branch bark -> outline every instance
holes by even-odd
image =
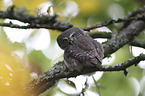
[[[28,23],[28,26],[21,26],[10,23],[1,23],[0,26],[4,26],[14,28],[26,29],[31,28],[46,28],[56,30],[63,31],[72,27],[74,25],[67,23],[63,23],[65,22],[60,21],[57,19],[58,15],[56,14],[52,16],[48,15],[44,15],[36,16],[30,15],[28,14],[26,9],[21,9],[21,7],[18,11],[17,9],[19,9],[15,6],[11,6],[6,10],[8,11],[3,12],[5,11],[0,11],[0,18],[5,19],[9,18],[8,19],[18,20],[25,23]],[[19,11],[20,9],[24,11]]]
[[[110,32],[88,32],[87,34],[93,38],[104,38],[111,39],[112,37],[112,33]]]
[[[141,60],[145,60],[145,55],[143,54],[141,54],[141,55],[130,60],[122,64],[119,64],[111,66],[103,66],[100,68],[99,69],[95,67],[85,68],[80,72],[69,72],[63,65],[64,62],[63,61],[58,63],[48,71],[40,76],[39,78],[34,80],[28,84],[28,85],[25,89],[25,94],[33,95],[32,94],[37,96],[39,94],[50,88],[52,86],[59,80],[63,78],[75,77],[79,75],[85,74],[97,71],[117,71],[126,70],[126,68],[127,68],[135,64],[135,65],[141,61]],[[119,34],[114,37],[113,37],[104,44],[104,51],[105,57],[109,56],[120,48],[124,46],[126,44],[130,42],[145,29],[145,22],[140,20],[133,23],[126,28],[122,30]]]
[[[118,49],[122,47],[126,44],[130,42],[137,36],[138,36],[140,32],[141,32],[145,29],[144,25],[145,27],[145,22],[143,21],[139,21],[141,20],[137,21],[131,24],[126,28],[121,31],[120,32],[117,36],[113,37],[105,43],[104,47],[104,51],[105,57],[108,56],[118,50]]]

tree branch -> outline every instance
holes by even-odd
[[[143,54],[142,54],[139,56],[129,60],[126,62],[122,64],[119,64],[111,66],[103,66],[100,68],[95,67],[85,68],[80,72],[75,72],[77,71],[72,72],[68,71],[67,68],[64,67],[64,63],[63,61],[58,63],[48,71],[40,76],[38,79],[36,79],[29,83],[27,87],[26,87],[24,92],[27,94],[32,94],[37,96],[39,94],[43,92],[52,86],[59,80],[63,78],[75,77],[79,75],[85,74],[97,71],[119,71],[123,70],[123,72],[127,68],[133,65],[138,63],[142,60],[145,60],[145,55]],[[104,48],[104,53],[105,57],[104,58],[108,56],[116,51],[120,48],[124,46],[126,44],[132,41],[135,37],[141,33],[141,31],[145,29],[145,22],[143,21],[136,21],[123,30],[117,35],[106,42],[105,41]]]
[[[37,29],[43,28],[56,30],[63,31],[67,29],[66,27],[66,29],[62,27],[60,28],[61,27],[57,27],[57,24],[55,27],[53,26],[54,27],[50,26],[37,24],[29,25],[31,24],[24,26],[16,24],[14,24],[10,22],[11,23],[0,23],[0,26],[8,27],[13,28],[26,29],[34,28]]]
[[[133,17],[137,15],[145,12],[145,4],[144,6],[136,10],[134,10],[134,11],[129,13],[127,17],[130,18],[128,17]]]
[[[83,87],[82,90],[80,94],[78,95],[81,96],[82,93],[82,96],[85,96],[85,92],[88,88],[88,82],[87,84],[88,80],[88,79],[87,77],[84,85],[84,89]]]
[[[0,11],[0,18],[5,19],[9,19],[18,20],[25,23],[29,23],[28,24],[27,26],[22,26],[10,23],[0,23],[0,26],[4,26],[14,28],[26,29],[31,28],[44,28],[51,29],[55,30],[64,31],[72,27],[73,27],[73,25],[68,23],[63,23],[65,22],[60,21],[57,19],[58,15],[56,14],[52,16],[46,15],[34,16],[28,14],[26,9],[25,9],[19,8],[19,9],[15,6],[10,6],[7,10],[6,12],[2,11]],[[129,22],[135,20],[145,20],[145,17],[144,16],[136,17],[131,17],[134,16],[137,14],[141,13],[145,11],[145,7],[144,7],[142,8],[141,8],[130,15],[129,14],[128,18],[121,19],[115,20],[110,20],[107,22],[103,24],[99,25],[90,26],[90,27],[83,28],[85,31],[89,31],[95,28],[97,28],[110,25],[116,23],[125,22]],[[21,9],[21,11],[19,10]]]
[[[145,6],[142,6],[144,7],[137,9],[139,10],[136,10],[128,15],[126,18],[122,19],[119,18],[118,20],[111,20],[107,22],[102,24],[103,25],[96,25],[84,28],[85,31],[89,31],[93,29],[105,26],[111,25],[111,24],[125,22],[122,28],[121,29],[121,30],[126,27],[132,22],[130,21],[137,20],[145,20],[145,17],[144,16],[138,17],[134,17],[137,15],[145,12]]]
[[[110,32],[88,32],[87,34],[93,38],[102,38],[111,39],[113,34]],[[145,42],[142,41],[142,42],[138,40],[134,40],[129,43],[132,47],[133,46],[140,47],[145,49]]]
[[[139,35],[139,33],[143,31],[145,29],[144,25],[145,27],[145,22],[143,21],[139,21],[141,20],[137,21],[133,23],[126,28],[119,32],[120,33],[116,35],[118,36],[113,37],[105,43],[104,48],[105,53],[104,51],[104,53],[105,57],[110,55],[116,51],[120,48],[124,46],[126,44],[132,41],[132,39],[133,41],[135,37]]]
[[[112,35],[112,33],[110,32],[88,32],[87,34],[93,38],[104,38],[111,39]]]
[[[129,18],[137,16],[137,15],[145,12],[145,4],[143,7],[138,9],[139,10],[134,10],[134,11],[128,14],[127,18]],[[122,30],[122,29],[127,27],[131,22],[129,21],[130,22],[125,22],[120,30]]]
[[[142,42],[137,40],[133,40],[130,44],[130,45],[143,48],[145,49],[145,42]]]
[[[20,26],[8,23],[7,23],[2,24],[1,22],[1,26],[4,26],[14,28],[20,28],[24,29],[33,28],[48,28],[57,30],[62,31],[63,31],[72,27],[73,25],[66,23],[62,23],[64,22],[60,21],[57,19],[58,15],[56,14],[52,16],[48,15],[42,15],[35,17],[37,16],[33,16],[28,14],[26,9],[19,8],[19,11],[18,8],[15,6],[10,6],[7,10],[6,12],[2,11],[0,11],[0,18],[5,19],[9,18],[8,19],[18,20],[22,22],[30,24],[27,26]],[[24,11],[21,11],[22,10]]]
[[[110,20],[107,22],[101,25],[96,25],[84,28],[82,28],[86,31],[89,31],[93,29],[101,27],[110,25],[115,23],[128,22],[135,20],[145,20],[145,16],[143,15],[144,16],[136,17],[126,18],[122,19],[120,18],[116,20]]]
[[[121,64],[116,64],[112,66],[102,66],[102,68],[92,67],[83,69],[81,72],[75,72],[77,71],[71,72],[69,72],[66,68],[62,67],[64,62],[60,62],[58,63],[48,71],[42,75],[37,79],[36,79],[29,83],[29,84],[25,89],[25,94],[27,95],[31,95],[36,96],[41,93],[48,89],[56,83],[54,82],[56,82],[61,79],[64,78],[76,77],[76,76],[97,71],[124,71],[126,70],[126,68],[130,67],[130,66],[138,64],[140,61],[145,60],[145,54],[142,54],[138,56],[128,60],[128,61],[125,62]]]

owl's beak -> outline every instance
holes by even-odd
[[[74,41],[70,40],[70,44],[73,44],[73,42]]]
[[[69,42],[72,46],[73,42],[73,39],[71,38],[69,38]]]

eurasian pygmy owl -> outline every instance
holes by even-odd
[[[75,70],[80,72],[84,67],[87,67],[96,66],[100,67],[101,63],[102,58],[103,60],[104,55],[104,51],[102,45],[98,42],[94,40],[88,35],[86,35],[82,29],[77,27],[72,27],[74,28],[71,28],[67,30],[60,34],[57,38],[58,45],[64,50],[65,50],[64,53],[64,62],[66,66],[70,71],[74,71]]]

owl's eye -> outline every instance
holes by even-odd
[[[68,43],[68,39],[66,38],[64,38],[63,41],[64,43]]]
[[[75,38],[76,37],[74,33],[72,36],[72,38]]]

